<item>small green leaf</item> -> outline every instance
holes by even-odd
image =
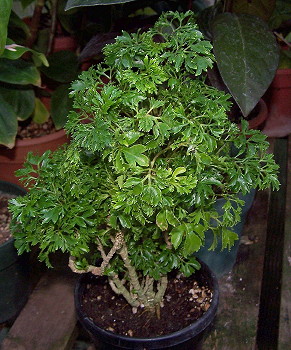
[[[166,218],[169,224],[175,227],[175,226],[179,225],[180,222],[179,221],[176,217],[172,211],[167,209],[165,212],[166,216]]]
[[[130,131],[121,136],[124,138],[122,139],[121,139],[120,143],[126,146],[129,146],[136,142],[140,137],[142,134],[140,132]]]
[[[126,228],[130,228],[131,226],[130,222],[128,217],[124,215],[118,215],[119,220],[122,226]]]
[[[184,244],[183,251],[185,256],[187,256],[199,250],[202,244],[201,238],[195,233],[192,231],[191,231],[186,234],[186,238]]]
[[[157,206],[161,200],[161,192],[159,188],[152,186],[146,186],[143,188],[142,197],[143,201],[144,201],[149,204],[155,206]]]
[[[159,228],[163,231],[166,231],[168,228],[168,223],[166,219],[166,215],[165,211],[162,211],[158,213],[156,217],[156,223]]]
[[[173,177],[175,177],[186,172],[186,168],[184,167],[179,167],[175,169],[173,173]]]
[[[232,247],[236,240],[238,240],[238,236],[236,233],[225,228],[222,228],[222,249],[228,248],[229,249]]]
[[[145,167],[148,166],[149,162],[149,161],[148,157],[142,154],[142,153],[146,151],[146,147],[143,145],[139,144],[128,148],[124,148],[123,151],[125,158],[130,165],[136,166],[136,163],[141,166]]]
[[[172,230],[170,234],[171,238],[171,242],[176,250],[180,245],[186,232],[185,224],[183,224],[176,227]]]
[[[51,221],[55,224],[58,221],[61,211],[59,207],[54,207],[56,208],[48,209],[44,209],[43,211],[44,221],[42,222],[47,222]]]

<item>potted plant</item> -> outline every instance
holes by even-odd
[[[14,246],[14,241],[9,229],[9,226],[11,215],[8,210],[8,201],[12,198],[23,195],[27,192],[24,189],[14,184],[3,181],[0,181],[0,264],[0,323],[11,321],[16,317],[26,302],[29,294],[29,267],[28,256],[27,254],[19,256]]]
[[[12,182],[17,183],[14,172],[22,166],[27,152],[33,150],[42,153],[48,149],[53,150],[68,140],[63,129],[69,111],[72,107],[71,101],[68,96],[68,90],[70,82],[77,77],[78,71],[77,55],[69,51],[62,51],[49,54],[54,47],[54,35],[48,35],[53,43],[46,45],[52,48],[45,49],[39,44],[38,35],[44,40],[39,27],[40,22],[40,15],[45,2],[35,1],[34,12],[31,19],[31,25],[29,26],[11,10],[13,1],[11,0],[3,10],[3,16],[5,20],[1,21],[0,29],[3,38],[0,53],[0,79],[1,83],[0,96],[0,121],[1,125],[0,138],[0,165],[1,179]],[[46,104],[47,96],[51,101],[50,105]],[[52,93],[47,91],[46,86],[50,86]],[[7,31],[11,37],[7,39]],[[56,21],[51,20],[52,26]],[[38,49],[43,50],[42,54]],[[52,8],[52,18],[54,13]]]
[[[128,307],[133,313],[132,321],[146,321],[132,330],[129,318],[102,328],[83,307],[88,297],[82,298],[78,292],[93,290],[94,282],[79,285],[76,292],[77,308],[82,324],[90,327],[90,333],[98,331],[105,343],[104,348],[170,348],[174,345],[186,349],[185,341],[205,330],[213,318],[217,305],[216,280],[197,277],[200,285],[203,280],[207,283],[200,290],[203,305],[196,306],[205,313],[190,325],[189,319],[195,310],[193,300],[198,297],[196,287],[190,277],[202,265],[202,276],[208,269],[194,257],[203,245],[206,231],[211,230],[214,248],[218,237],[222,238],[222,249],[231,247],[238,237],[229,228],[239,221],[243,202],[237,195],[241,192],[245,194],[255,188],[278,187],[277,167],[271,154],[267,152],[268,145],[262,132],[247,129],[247,123],[242,122],[242,130],[229,121],[226,113],[230,106],[227,94],[205,84],[202,72],[213,64],[212,47],[197,28],[192,13],[167,12],[163,14],[154,26],[146,32],[133,34],[124,33],[104,49],[104,62],[82,73],[72,85],[75,111],[70,113],[66,129],[71,137],[71,143],[53,153],[47,152],[40,156],[29,155],[24,169],[19,170],[18,174],[31,189],[26,196],[12,200],[10,208],[13,214],[12,227],[16,246],[20,254],[31,249],[36,244],[39,248],[39,259],[50,266],[50,254],[58,250],[70,253],[69,265],[74,272],[86,275],[90,272],[109,285],[116,294],[111,300],[127,300],[122,312]],[[145,337],[149,325],[155,321],[156,326],[166,323],[168,306],[171,300],[178,300],[175,310],[182,309],[188,326],[181,326],[179,318],[174,315],[174,324],[177,328],[164,335],[162,329]],[[171,291],[179,290],[179,280],[190,281],[191,310],[184,311],[178,295],[170,296]],[[218,198],[224,198],[223,213],[219,213],[213,206]],[[114,328],[123,324],[127,327],[119,334],[114,333]],[[97,295],[94,302],[104,304],[104,296]],[[214,303],[206,292],[210,287]],[[104,86],[104,77],[110,81]],[[111,310],[113,303],[105,309]],[[99,321],[105,318],[99,314]]]
[[[280,47],[280,58],[279,65],[272,83],[264,97],[269,109],[269,117],[263,130],[264,133],[270,137],[284,137],[291,133],[291,120],[290,116],[291,104],[290,100],[291,92],[291,40],[290,23],[291,7],[288,1],[276,1],[276,8],[270,20],[270,25],[275,34]]]
[[[217,75],[222,78],[222,81],[232,96],[241,113],[241,117],[248,120],[255,116],[250,114],[259,103],[260,105],[256,108],[266,110],[266,105],[262,97],[271,83],[275,75],[279,60],[279,47],[275,37],[268,25],[268,21],[274,11],[275,1],[266,4],[262,2],[252,2],[236,0],[217,0],[213,5],[203,10],[199,15],[199,20],[200,28],[213,43],[214,51],[218,69],[209,71],[209,77],[212,83],[218,87],[217,82]],[[265,118],[262,122],[266,121],[267,113],[265,113]],[[254,127],[258,127],[256,121]]]

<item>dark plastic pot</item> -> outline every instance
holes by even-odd
[[[116,334],[98,327],[85,313],[82,308],[82,296],[88,282],[96,277],[90,274],[83,275],[79,280],[75,289],[75,304],[78,318],[83,327],[90,335],[98,350],[108,350],[131,349],[143,350],[154,349],[185,350],[196,350],[201,349],[204,335],[211,325],[217,311],[219,295],[217,279],[207,265],[202,262],[202,266],[200,270],[196,272],[195,277],[198,282],[205,283],[213,290],[213,299],[210,308],[194,323],[183,329],[168,335],[150,338],[138,338],[123,336]]]
[[[0,323],[13,320],[21,310],[27,301],[29,293],[29,261],[27,253],[21,256],[18,256],[17,251],[14,246],[14,240],[12,238],[0,246]],[[3,181],[0,181],[0,192],[18,196],[26,194],[26,191],[20,187],[11,183]]]
[[[240,222],[232,228],[228,228],[237,234],[239,238],[235,243],[230,250],[226,249],[222,250],[222,243],[220,237],[218,240],[218,245],[216,249],[210,251],[209,248],[211,247],[213,240],[213,236],[212,232],[208,231],[205,234],[205,243],[204,247],[200,249],[198,253],[194,253],[198,258],[207,264],[216,275],[218,278],[225,274],[231,271],[236,261],[239,245],[239,240],[241,236],[246,218],[249,210],[251,208],[254,198],[255,194],[255,190],[253,190],[248,194],[245,195],[239,194],[238,197],[246,202],[242,209],[241,218]],[[223,215],[223,208],[222,208],[225,203],[225,199],[218,199],[214,207],[219,214]],[[212,224],[215,225],[214,221]]]

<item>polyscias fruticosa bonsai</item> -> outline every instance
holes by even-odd
[[[151,30],[134,34],[125,33],[104,49],[104,63],[85,71],[72,85],[75,111],[70,113],[66,129],[71,137],[71,143],[53,153],[47,152],[40,156],[29,154],[25,168],[18,172],[30,189],[28,195],[12,200],[10,207],[13,213],[12,228],[19,253],[30,250],[33,245],[39,246],[39,259],[50,266],[50,254],[58,250],[70,253],[69,266],[77,273],[91,272],[96,275],[106,275],[113,290],[122,295],[133,308],[144,307],[153,310],[159,307],[167,286],[167,275],[174,269],[189,277],[200,266],[194,255],[204,243],[204,233],[212,229],[214,248],[218,237],[222,237],[223,248],[230,248],[238,236],[228,229],[238,222],[243,201],[238,199],[237,192],[247,193],[254,188],[278,187],[277,168],[272,155],[267,152],[268,143],[261,131],[247,130],[247,124],[242,120],[242,130],[228,120],[229,96],[205,84],[202,73],[213,63],[212,46],[197,29],[192,12],[163,14]],[[218,198],[226,199],[223,215],[219,215],[212,206]]]

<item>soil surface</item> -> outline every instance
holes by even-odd
[[[19,122],[17,135],[17,139],[30,139],[39,137],[50,134],[56,132],[56,130],[53,124],[53,122],[50,117],[47,122],[40,124],[30,121],[30,120]]]
[[[210,306],[212,299],[212,291],[206,286],[199,286],[197,282],[192,278],[186,278],[178,276],[169,279],[168,287],[164,298],[163,305],[160,309],[160,320],[153,314],[148,312],[138,307],[137,313],[133,314],[132,309],[127,303],[123,297],[116,295],[108,284],[106,279],[102,278],[98,279],[99,282],[87,284],[83,297],[83,308],[88,316],[100,327],[118,334],[134,337],[155,337],[174,332],[180,330],[199,318]]]
[[[10,239],[11,237],[10,233],[9,226],[11,219],[11,215],[9,211],[8,210],[8,203],[9,199],[16,197],[8,194],[4,194],[0,192],[0,245],[4,243]]]

